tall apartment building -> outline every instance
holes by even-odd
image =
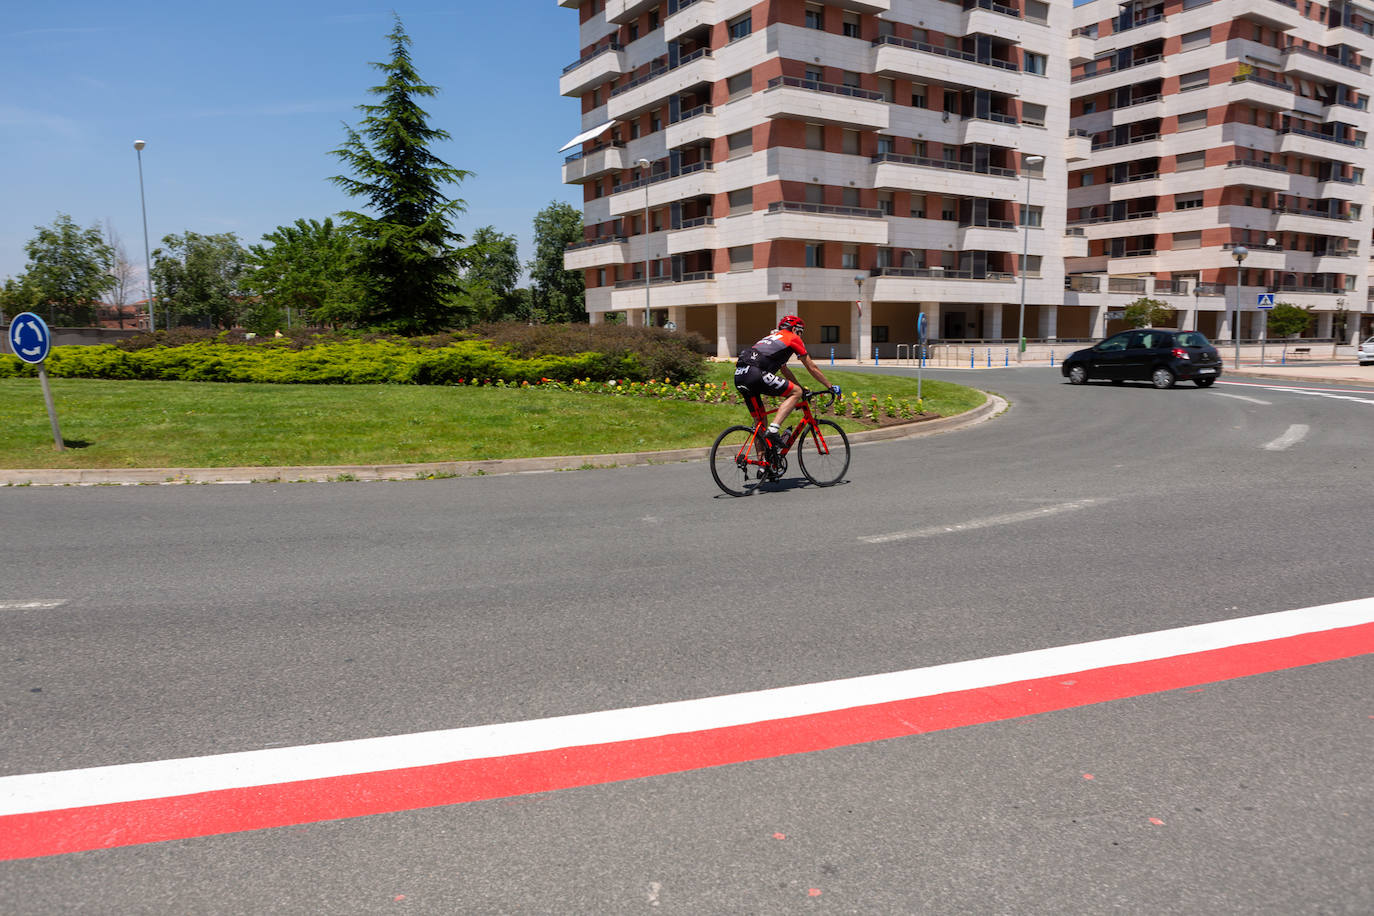
[[[567,250],[565,266],[585,272],[587,307],[595,323],[611,313],[699,332],[728,357],[792,312],[806,319],[809,345],[822,355],[891,357],[898,345],[915,342],[917,315],[926,314],[929,335],[944,340],[998,340],[1088,338],[1106,333],[1114,310],[1147,293],[1179,307],[1180,322],[1217,335],[1226,330],[1222,292],[1235,284],[1234,245],[1249,247],[1242,287],[1255,325],[1253,292],[1272,280],[1286,301],[1315,305],[1329,328],[1338,308],[1366,312],[1368,207],[1362,207],[1364,146],[1353,115],[1367,99],[1368,66],[1318,100],[1311,75],[1276,101],[1282,74],[1350,73],[1370,39],[1349,7],[1334,15],[1355,25],[1331,25],[1275,0],[1209,2],[1079,6],[1058,0],[841,0],[558,0],[578,13],[580,57],[564,69],[559,90],[582,101],[582,131],[569,145],[563,180],[583,187],[585,240]],[[1325,38],[1310,54],[1290,50],[1289,34]],[[1255,124],[1261,95],[1272,126]]]

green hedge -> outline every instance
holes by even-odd
[[[653,377],[633,352],[624,355],[590,351],[560,356],[517,357],[485,340],[457,341],[441,348],[421,349],[403,342],[381,340],[323,343],[297,350],[205,342],[176,346],[126,350],[111,345],[54,347],[46,363],[49,376],[78,378],[315,384],[400,384],[449,385],[472,380],[538,383],[542,379],[570,382],[576,379],[643,381]],[[37,368],[9,355],[0,355],[0,377],[35,376]]]

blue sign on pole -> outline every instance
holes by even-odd
[[[1275,306],[1274,293],[1261,293],[1257,295],[1257,309],[1271,309]]]
[[[9,330],[9,340],[12,350],[22,361],[33,364],[42,363],[49,354],[51,347],[51,335],[45,322],[37,315],[29,312],[25,312],[16,316],[11,323]]]
[[[923,342],[926,338],[927,317],[925,313],[919,313],[917,321],[917,329],[918,339]]]

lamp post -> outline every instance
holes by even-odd
[[[1240,364],[1239,322],[1240,300],[1240,290],[1242,283],[1242,265],[1248,254],[1248,248],[1242,245],[1236,245],[1231,252],[1237,264],[1236,290],[1233,317],[1234,368],[1239,370]]]
[[[151,263],[149,253],[147,221],[146,216],[146,201],[144,191],[144,183],[141,159],[141,152],[147,143],[141,139],[134,142],[138,163],[140,186],[140,198],[142,210],[143,226],[143,233],[145,245],[145,290],[147,301],[150,333],[155,331],[155,324],[151,286]]]
[[[644,268],[645,300],[644,325],[647,329],[651,324],[649,265],[649,235],[650,231],[649,218],[649,196],[647,180],[648,176],[648,171],[651,167],[650,161],[645,158],[640,158],[636,164],[646,172],[642,179],[646,182],[644,188],[643,232],[645,237]]]
[[[1018,364],[1022,363],[1025,346],[1025,332],[1024,325],[1029,231],[1030,171],[1026,170],[1027,191],[1026,195],[1025,212],[1022,217],[1023,233],[1023,252],[1020,267],[1021,278],[1020,301],[1018,324]],[[1021,157],[1021,166],[1035,166],[1043,164],[1044,156],[1032,155]]]

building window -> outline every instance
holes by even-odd
[[[857,155],[860,153],[860,135],[859,131],[847,129],[842,129],[842,145],[841,152],[846,154]]]
[[[847,37],[860,38],[860,20],[858,14],[850,12],[845,12],[842,25],[842,33]]]
[[[1178,115],[1178,132],[1194,130],[1203,128],[1207,126],[1208,111],[1204,110],[1186,113]]]
[[[923,109],[927,108],[927,87],[922,84],[912,84],[912,90],[911,103],[912,107]]]
[[[1045,75],[1047,71],[1047,55],[1028,51],[1024,53],[1024,66],[1025,72],[1037,75]]]
[[[1039,104],[1023,102],[1021,107],[1022,109],[1022,122],[1028,126],[1045,127],[1046,106]]]
[[[911,218],[925,218],[926,214],[926,198],[924,194],[912,194],[910,197],[910,212],[909,214]]]
[[[1176,210],[1183,210],[1201,208],[1203,205],[1203,195],[1201,191],[1184,194],[1174,194],[1174,204]]]
[[[857,188],[847,187],[842,189],[842,206],[858,208],[859,204],[859,192]]]
[[[833,344],[840,342],[840,327],[835,325],[822,325],[821,330],[821,343],[826,344]]]
[[[824,11],[822,7],[816,7],[808,5],[805,10],[805,17],[804,24],[806,28],[820,30],[824,30]]]
[[[746,14],[728,22],[728,28],[729,40],[734,41],[749,35],[752,31],[751,14]]]
[[[888,78],[879,77],[878,82],[879,92],[882,94],[884,101],[891,103],[895,101],[895,80]]]
[[[880,155],[894,153],[894,142],[892,137],[884,136],[879,136],[877,140],[877,153]]]
[[[1041,277],[1041,270],[1042,256],[1038,255],[1028,255],[1018,258],[1021,268],[1021,272],[1027,277]]]
[[[874,325],[872,328],[872,342],[876,344],[889,342],[889,326]]]
[[[752,212],[753,206],[753,188],[749,187],[728,192],[728,199],[729,215],[733,216],[745,214]]]
[[[1035,205],[1033,206],[1023,206],[1019,208],[1022,216],[1022,226],[1028,227],[1039,228],[1043,226],[1043,206]]]
[[[1188,51],[1208,46],[1211,40],[1211,35],[1210,28],[1205,28],[1184,34],[1181,41],[1181,51]]]
[[[890,248],[882,247],[877,249],[876,254],[876,261],[875,266],[879,268],[889,268],[892,264],[892,251]]]
[[[807,184],[804,191],[805,197],[805,202],[813,204],[822,204],[824,201],[824,189],[822,185],[818,184]]]
[[[809,268],[822,268],[825,266],[824,247],[822,243],[807,243],[805,246],[805,266]]]
[[[892,192],[879,192],[878,199],[878,209],[886,216],[890,216],[894,214],[894,204]]]
[[[850,71],[843,71],[842,78],[843,85],[849,88],[857,89],[861,87],[861,77],[858,72]]]
[[[841,265],[843,269],[858,269],[858,253],[857,246],[853,245],[845,245],[842,250],[842,261]]]
[[[728,101],[733,101],[750,95],[752,90],[752,75],[750,70],[727,78],[727,85]]]
[[[1173,249],[1177,250],[1188,249],[1195,249],[1201,247],[1201,230],[1195,231],[1173,233]]]
[[[1183,75],[1180,79],[1180,91],[1189,91],[1204,88],[1209,84],[1210,78],[1210,74],[1208,70],[1201,70]]]
[[[729,248],[730,271],[736,271],[753,270],[753,245],[746,245]]]
[[[727,136],[727,144],[728,148],[727,159],[731,160],[748,156],[752,153],[752,129],[747,129]]]
[[[806,148],[814,150],[824,150],[824,130],[821,124],[806,124]]]
[[[1205,151],[1196,151],[1176,155],[1176,171],[1185,171],[1201,169],[1205,167]]]

